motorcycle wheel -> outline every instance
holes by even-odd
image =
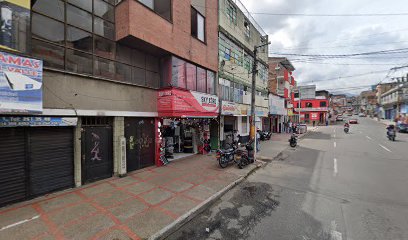
[[[392,141],[395,141],[395,137],[392,137]]]
[[[295,142],[290,142],[290,145],[292,148],[296,147],[297,143]]]
[[[226,157],[223,157],[219,158],[219,164],[221,168],[223,168],[227,167],[228,163],[228,161],[224,158]]]

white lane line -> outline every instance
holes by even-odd
[[[31,218],[20,221],[9,225],[5,226],[0,229],[0,231],[6,230],[6,229],[14,227],[22,224],[36,219],[40,217],[40,215],[37,215]]]
[[[384,146],[380,144],[378,145],[387,151],[390,152],[392,151],[390,150]]]
[[[372,138],[368,136],[366,136],[367,139],[372,140]]]
[[[336,134],[334,134],[334,138],[336,138]]]
[[[331,221],[331,240],[342,240],[342,233],[338,232],[337,229],[337,225],[335,221],[333,221],[335,220]]]
[[[334,143],[334,147],[335,149],[337,145],[335,141]]]
[[[334,163],[333,176],[337,176],[338,173],[337,160],[338,159],[334,158]]]
[[[362,134],[362,131],[359,131],[360,134]]]
[[[334,129],[334,133],[336,133],[336,129]]]

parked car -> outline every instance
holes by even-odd
[[[398,132],[403,133],[408,133],[408,124],[404,123],[401,123],[397,125],[397,128]]]
[[[356,119],[350,119],[349,122],[351,124],[358,124],[358,120]]]
[[[336,121],[343,121],[343,119],[344,121],[343,116],[339,115],[336,117]]]
[[[363,113],[361,113],[357,116],[361,117],[365,117],[367,116]]]

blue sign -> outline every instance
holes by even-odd
[[[77,124],[77,118],[75,117],[17,117],[12,116],[8,117],[0,117],[0,127],[25,127],[46,126],[76,126]]]
[[[23,57],[7,53],[0,52],[0,113],[42,113],[42,88],[43,66],[43,62],[39,60]]]

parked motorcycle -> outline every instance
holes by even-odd
[[[272,135],[272,133],[268,131],[263,131],[261,132],[260,133],[260,140],[263,141],[270,140],[270,139]]]
[[[290,146],[294,148],[295,147],[297,146],[297,135],[293,133],[291,136],[291,138],[289,140]]]
[[[245,166],[250,164],[254,162],[254,154],[253,141],[249,140],[245,145],[245,150],[240,150],[237,157],[238,163],[238,167],[241,169]]]
[[[221,168],[224,168],[228,166],[228,164],[232,162],[239,163],[239,161],[237,161],[235,157],[236,151],[238,147],[236,142],[235,141],[232,145],[232,147],[227,149],[218,149],[216,153],[216,157],[218,161]]]

